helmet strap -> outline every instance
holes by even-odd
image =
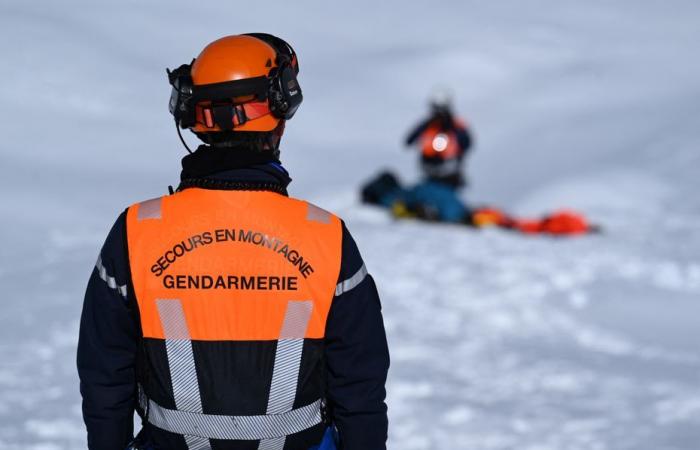
[[[212,114],[214,123],[223,131],[228,131],[233,129],[234,123],[234,116],[235,106],[230,102],[225,102],[221,103],[216,103],[212,105]]]

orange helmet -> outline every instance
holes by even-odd
[[[275,130],[281,120],[288,120],[293,116],[303,99],[302,93],[296,77],[299,69],[296,55],[291,46],[281,39],[263,32],[223,37],[207,45],[192,63],[183,65],[172,71],[168,70],[169,80],[173,88],[170,101],[170,110],[180,128],[188,128],[197,133],[213,133],[225,131],[252,131],[265,132]]]

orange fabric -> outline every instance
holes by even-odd
[[[540,219],[514,218],[509,216],[501,210],[491,207],[483,207],[475,210],[472,214],[472,221],[474,225],[479,227],[490,226],[499,226],[505,228],[514,229],[527,234],[579,235],[591,232],[594,228],[589,224],[584,216],[576,212],[565,210],[556,211]]]
[[[543,220],[542,229],[546,232],[552,234],[583,234],[590,231],[590,226],[582,215],[571,211],[564,210],[555,212]]]
[[[445,160],[453,159],[458,157],[460,151],[456,134],[453,130],[442,130],[440,124],[436,121],[428,126],[421,136],[421,147],[423,156],[430,158],[438,157]]]
[[[514,221],[513,227],[524,233],[544,233],[556,235],[571,235],[584,234],[592,231],[584,216],[571,211],[563,210],[557,211],[539,220],[518,219]]]
[[[543,231],[541,227],[541,221],[537,220],[525,219],[517,219],[512,222],[512,228],[516,229],[523,233],[531,234],[542,233]]]
[[[477,227],[492,226],[507,226],[510,224],[511,220],[504,212],[496,208],[490,207],[483,207],[474,211],[472,215],[472,221]]]
[[[269,75],[271,69],[277,66],[275,49],[265,42],[255,37],[243,35],[232,35],[216,40],[205,47],[196,59],[191,70],[192,79],[194,86],[246,79]],[[269,114],[254,118],[242,125],[236,126],[236,131],[270,131],[275,129],[280,120]],[[201,108],[197,108],[197,124],[191,128],[196,132],[216,132],[221,131],[218,126],[206,127],[204,119],[200,120]]]
[[[288,302],[310,300],[314,303],[306,338],[323,338],[325,331],[326,320],[334,294],[340,268],[342,232],[339,218],[329,214],[326,222],[306,219],[309,207],[307,203],[270,192],[209,190],[192,188],[161,199],[160,215],[155,218],[139,218],[139,204],[129,207],[127,218],[129,255],[133,284],[139,308],[144,337],[164,339],[156,299],[181,299],[191,338],[195,340],[275,340],[279,338]],[[217,287],[203,288],[212,280],[223,280]]]

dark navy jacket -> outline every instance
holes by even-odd
[[[93,450],[124,450],[133,437],[133,420],[137,405],[137,359],[141,346],[141,334],[137,308],[131,285],[126,238],[126,214],[122,213],[110,231],[88,283],[81,320],[77,360],[83,404],[83,415],[88,434],[88,447]],[[354,288],[334,298],[327,321],[325,348],[327,395],[331,417],[341,436],[341,448],[345,450],[384,450],[388,428],[385,400],[385,386],[389,357],[378,294],[372,277],[368,275]],[[241,152],[217,150],[201,147],[195,153],[184,158],[181,188],[193,186],[221,189],[264,189],[284,192],[290,180],[286,172],[277,162],[256,156],[240,156]],[[353,238],[343,224],[342,260],[338,283],[350,279],[364,264]],[[150,424],[145,423],[141,435],[148,435]]]

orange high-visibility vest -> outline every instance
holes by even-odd
[[[420,139],[420,144],[423,158],[438,158],[444,160],[449,160],[457,158],[461,151],[458,141],[456,132],[452,129],[444,130],[439,120],[434,120],[422,133]],[[459,127],[465,127],[462,121],[456,121],[455,125]]]
[[[162,431],[183,435],[189,449],[207,449],[211,439],[260,440],[259,449],[283,449],[286,437],[301,432],[311,433],[316,443],[322,438],[322,356],[326,322],[338,279],[341,259],[342,231],[339,218],[311,204],[271,192],[211,190],[192,188],[131,206],[127,215],[128,250],[132,279],[144,340],[144,375],[140,381],[141,407],[147,410],[148,422]]]

